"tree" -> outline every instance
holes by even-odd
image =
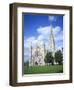
[[[55,52],[55,59],[56,63],[60,64],[58,65],[63,64],[63,55],[61,51],[62,50],[57,50],[59,51]]]
[[[53,66],[54,62],[53,64],[54,59],[51,52],[47,52],[47,53],[44,60],[46,64],[47,63],[51,63]]]
[[[25,61],[27,62],[24,62],[24,66],[28,66],[27,67],[29,66],[29,61]]]

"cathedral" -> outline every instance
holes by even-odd
[[[43,44],[37,43],[35,47],[32,47],[32,44],[30,47],[30,55],[29,62],[29,66],[35,66],[36,65],[41,66],[45,65],[45,61],[44,60],[45,56],[47,53],[47,51],[52,52],[53,58],[55,54],[55,43],[53,31],[52,27],[51,25],[50,33],[48,37],[48,49],[46,48],[45,43]],[[54,59],[54,63],[55,65],[55,61]]]

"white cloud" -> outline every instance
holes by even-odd
[[[29,55],[29,48],[24,48],[24,55],[27,56]]]
[[[38,34],[39,32],[38,40],[48,40],[48,36],[50,35],[50,31],[51,27],[49,26],[45,26],[47,27],[42,27],[41,29],[41,27],[37,29]],[[56,42],[62,40],[63,38],[63,30],[62,32],[61,27],[57,26],[54,28],[52,26],[53,32],[55,39]]]
[[[26,48],[30,47],[31,43],[33,46],[40,42],[43,43],[45,42],[46,43],[49,38],[51,26],[47,26],[45,27],[40,27],[37,29],[37,33],[40,34],[36,37],[33,36],[28,38],[25,40],[24,41],[24,45]],[[63,31],[62,31],[60,26],[57,26],[53,28],[52,26],[54,37],[55,37],[55,41],[56,43],[62,40],[63,38]]]
[[[33,46],[37,44],[37,42],[42,42],[40,43],[46,42],[49,38],[51,26],[46,26],[44,27],[39,27],[37,30],[38,35],[39,33],[38,37],[34,37],[34,36],[28,38],[25,40],[24,38],[24,46],[28,48],[32,43]],[[60,26],[57,26],[53,28],[52,26],[54,37],[55,37],[55,41],[56,43],[61,40],[63,39],[63,31],[62,31]]]
[[[45,35],[49,34],[50,28],[50,26],[46,26],[44,27],[39,27],[37,30],[38,33],[44,35]]]
[[[57,33],[59,34],[55,36],[55,41],[59,41],[63,40],[63,33],[61,32],[59,33]]]
[[[60,50],[59,49],[61,50],[63,46],[63,39],[62,41],[58,41],[56,44],[56,50]]]
[[[33,37],[30,37],[26,40],[29,42],[31,42],[35,40],[35,37],[31,36]]]
[[[39,40],[37,41],[40,41],[44,39],[44,36],[40,34],[37,39]]]
[[[56,20],[55,16],[50,16],[47,18],[51,21],[56,21]]]
[[[56,35],[61,31],[61,27],[59,26],[55,26],[57,27],[53,28],[53,32],[55,36]]]
[[[30,52],[29,51],[27,48],[30,48],[31,44],[32,44],[33,47],[36,46],[37,42],[39,45],[41,43],[42,45],[45,41],[46,48],[48,48],[48,41],[50,33],[51,26],[44,26],[46,27],[41,27],[37,28],[38,37],[37,35],[36,37],[34,36],[28,38],[24,38],[24,46],[26,49],[24,50],[26,50],[24,54],[27,56]],[[60,49],[62,46],[63,35],[63,31],[62,31],[60,26],[55,26],[57,27],[52,27],[54,36],[55,38],[55,44],[57,49]]]
[[[59,44],[61,40],[62,42],[63,38],[63,31],[62,31],[60,26],[55,26],[57,27],[52,27],[55,40],[56,48],[61,48],[62,46],[62,44]],[[39,40],[43,40],[44,41],[45,39],[45,42],[46,44],[47,42],[46,47],[48,43],[46,40],[48,40],[49,38],[51,26],[47,26],[45,27],[41,27],[37,29],[37,31],[39,34],[38,38]],[[59,45],[58,47],[58,43]]]
[[[32,45],[31,44],[35,45],[37,42],[36,38],[33,36],[31,37],[30,37],[26,39],[24,39],[24,47],[28,48]]]
[[[51,27],[53,30],[54,35],[58,34],[61,30],[61,27],[57,26],[54,28],[50,26],[44,26],[46,27],[41,27],[37,29],[37,32],[42,35],[49,35],[50,33]]]
[[[31,44],[35,45],[37,42],[37,41],[36,37],[31,37],[27,39],[27,41],[31,46]]]

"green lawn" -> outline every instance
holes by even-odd
[[[63,65],[50,65],[48,66],[36,66],[30,67],[24,66],[24,74],[33,74],[46,73],[63,73]]]

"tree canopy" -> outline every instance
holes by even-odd
[[[54,63],[54,59],[56,63],[60,65],[61,64],[63,64],[63,54],[61,50],[59,50],[55,52],[55,56],[53,58],[52,52],[47,52],[47,53],[44,60],[46,62],[44,63],[49,63],[53,65]]]
[[[47,53],[44,60],[46,64],[47,63],[51,63],[53,66],[54,62],[53,64],[54,58],[52,55],[52,52],[47,52]]]
[[[61,64],[63,63],[63,55],[61,51],[62,50],[59,50],[55,52],[55,59],[56,63]]]

